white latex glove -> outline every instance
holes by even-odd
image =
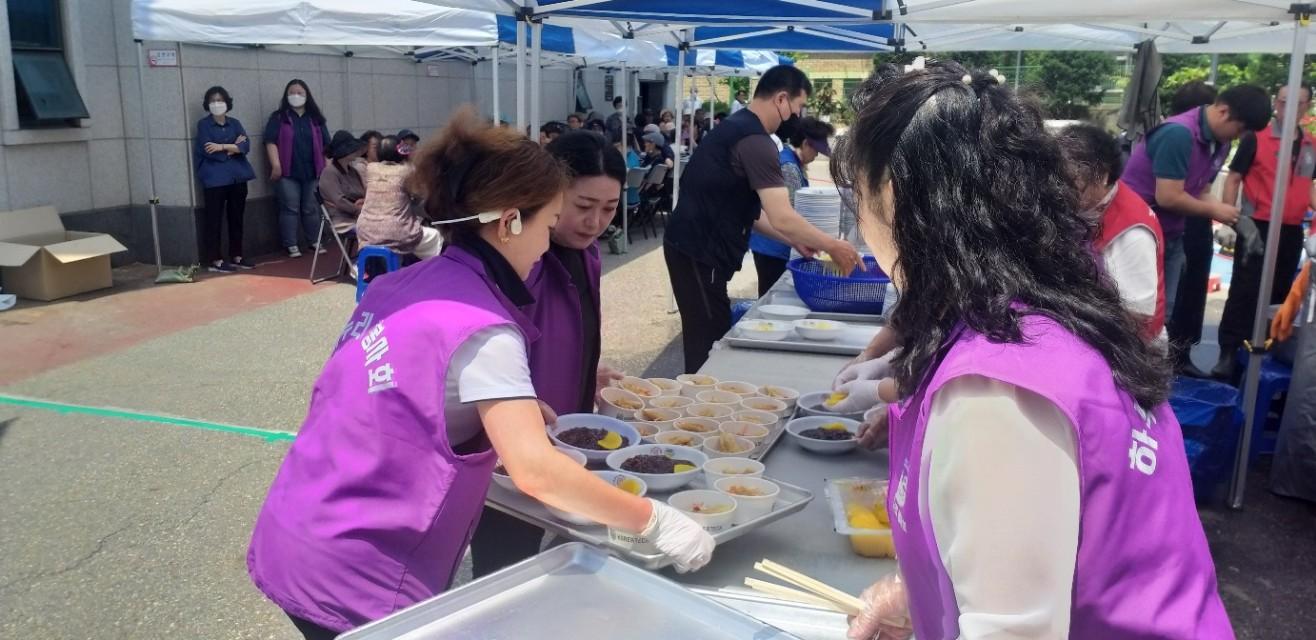
[[[833,381],[833,390],[840,390],[841,385],[858,380],[877,380],[892,376],[890,361],[893,355],[889,353],[881,357],[859,362],[851,363],[841,370]]]
[[[898,571],[887,575],[863,591],[859,598],[864,604],[864,610],[858,615],[851,619],[847,636],[851,640],[907,640],[912,637],[913,631],[909,618],[908,599],[906,589]]]
[[[878,450],[887,446],[889,441],[889,409],[887,405],[881,404],[865,413],[863,422],[858,429],[858,437],[859,445],[868,450]]]
[[[700,569],[710,561],[716,543],[711,535],[685,514],[666,504],[649,498],[653,510],[651,518],[641,536],[651,539],[658,549],[673,559],[678,572],[683,573]]]
[[[843,384],[835,391],[847,393],[847,397],[834,405],[824,405],[824,409],[831,412],[845,414],[862,414],[881,402],[879,395],[879,380],[856,380]]]

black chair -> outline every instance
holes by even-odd
[[[656,164],[649,168],[640,187],[640,203],[635,207],[628,229],[633,230],[638,227],[642,230],[643,237],[647,239],[651,230],[656,238],[659,234],[656,224],[657,218],[663,202],[666,197],[666,178],[669,168],[664,164]],[[629,234],[626,241],[630,242],[631,238]]]

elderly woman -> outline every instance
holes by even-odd
[[[366,196],[357,221],[357,236],[362,246],[382,246],[403,254],[411,254],[422,259],[438,255],[442,246],[439,231],[424,223],[421,205],[406,188],[406,182],[414,169],[407,160],[409,149],[405,142],[394,136],[386,136],[380,141],[379,154],[380,161],[367,166]]]
[[[335,234],[343,234],[354,226],[364,204],[366,192],[364,175],[368,166],[363,156],[368,152],[368,143],[353,136],[345,130],[339,130],[334,134],[326,154],[330,159],[321,175],[319,186],[321,198],[332,219]]]

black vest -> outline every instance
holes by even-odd
[[[736,176],[731,167],[732,151],[737,143],[750,135],[768,135],[757,115],[747,109],[743,109],[725,119],[702,139],[681,177],[678,205],[672,213],[665,235],[665,244],[716,270],[728,279],[741,267],[748,245],[750,232],[761,211],[760,199],[745,176]]]

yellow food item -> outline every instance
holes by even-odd
[[[730,494],[742,496],[764,496],[765,492],[759,489],[737,485],[733,485],[726,490]]]
[[[756,322],[751,325],[750,329],[755,331],[766,332],[774,331],[776,329],[773,324],[766,322]]]
[[[638,410],[643,408],[643,403],[622,397],[612,401],[612,404],[620,408],[628,410]]]
[[[639,495],[641,491],[641,484],[636,480],[632,478],[624,478],[617,486],[621,489],[635,495]]]
[[[693,437],[682,435],[674,435],[666,438],[667,443],[669,444],[681,446],[690,446],[693,442]]]
[[[622,383],[622,388],[641,397],[653,397],[655,394],[649,389],[634,383]]]
[[[845,425],[841,423],[837,422],[833,422],[821,426],[820,428],[827,431],[846,431],[847,429]]]
[[[606,436],[598,441],[597,442],[601,448],[609,450],[614,450],[619,448],[623,443],[621,436],[615,432],[608,432]]]
[[[676,464],[673,469],[673,473],[681,473],[694,470],[698,468],[693,465],[687,464]]]
[[[890,528],[890,520],[885,503],[879,502],[874,505],[873,510],[877,518],[883,527]]]
[[[894,547],[892,537],[889,533],[877,533],[873,534],[853,534],[849,536],[852,548],[857,554],[867,557],[894,557]],[[889,522],[884,522],[885,509],[877,513],[860,504],[851,504],[847,506],[847,522],[856,529],[889,529]]]
[[[848,394],[847,392],[837,391],[829,395],[824,402],[824,405],[829,407],[834,406],[847,398]]]

